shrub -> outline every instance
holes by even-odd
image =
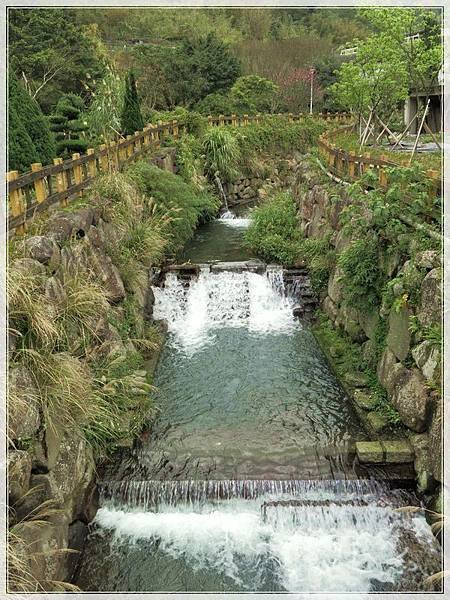
[[[151,197],[154,201],[155,209],[155,216],[165,220],[164,235],[167,241],[166,249],[170,253],[176,252],[191,237],[196,226],[200,220],[209,218],[215,215],[219,206],[218,200],[207,191],[199,192],[193,186],[188,184],[179,176],[143,162],[139,162],[130,167],[127,173],[129,180],[134,182],[139,191],[147,197]]]
[[[144,125],[143,119],[141,114],[139,100],[137,92],[135,77],[131,70],[127,75],[125,87],[124,100],[123,108],[121,118],[121,130],[124,135],[133,135],[135,132],[143,129]]]
[[[297,226],[296,206],[291,194],[284,192],[275,195],[266,202],[252,211],[252,222],[246,233],[246,242],[262,259],[269,261],[276,261],[288,266],[294,265],[298,260],[301,250],[302,237]]]
[[[237,170],[241,156],[238,142],[232,131],[223,127],[215,127],[207,130],[203,138],[203,150],[205,158],[205,171],[212,177],[217,173],[219,177],[222,181],[229,181],[237,176],[238,170]]]
[[[13,71],[10,71],[9,82],[9,148],[8,152],[9,168],[21,171],[28,171],[32,162],[40,162],[44,165],[50,164],[56,153],[55,142],[48,123],[36,101],[27,92],[17,79]]]
[[[359,239],[355,240],[339,255],[337,263],[343,272],[344,292],[346,301],[356,307],[365,310],[369,310],[377,305],[380,299],[380,288],[379,247],[378,240],[374,237],[367,239]]]

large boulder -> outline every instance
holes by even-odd
[[[54,581],[62,581],[65,573],[66,553],[61,551],[68,547],[68,518],[63,514],[58,514],[40,522],[38,527],[34,521],[26,520],[15,526],[15,553],[20,555],[25,564],[25,570],[40,587],[47,591],[52,591]],[[33,588],[28,591],[35,591]]]
[[[386,348],[383,353],[378,364],[377,373],[378,378],[381,384],[390,395],[393,392],[395,380],[398,373],[403,368],[402,364],[398,362],[395,356],[388,347]]]
[[[91,246],[87,254],[87,259],[93,272],[94,272],[103,288],[108,301],[113,304],[117,303],[125,298],[125,290],[123,282],[117,267],[113,264],[109,256],[107,255],[99,249]]]
[[[391,309],[389,316],[389,329],[386,341],[387,345],[397,358],[398,360],[403,361],[408,356],[411,340],[411,334],[409,329],[411,312],[409,308],[405,306],[398,311]]]
[[[436,381],[439,376],[441,368],[441,357],[440,348],[428,340],[425,340],[412,350],[412,355],[418,367],[426,379],[432,381]]]
[[[11,366],[9,373],[9,390],[7,408],[8,406],[8,436],[11,440],[15,440],[33,438],[40,426],[41,422],[39,408],[39,393],[31,374],[24,366]]]
[[[364,312],[358,311],[358,317],[359,323],[365,334],[369,339],[373,339],[380,318],[379,313],[377,309],[373,309],[368,312]]]
[[[335,304],[339,304],[342,298],[342,294],[343,286],[341,280],[343,274],[342,270],[338,267],[336,267],[333,272],[329,280],[328,287],[328,295],[332,300]]]
[[[431,423],[429,434],[429,456],[431,464],[432,473],[435,480],[442,482],[442,454],[443,450],[442,441],[442,430],[443,426],[442,415],[442,405],[440,401],[438,401]]]
[[[325,296],[327,297],[323,300],[322,307],[325,313],[330,319],[333,323],[334,323],[336,319],[338,311],[336,306],[332,299],[328,296]]]
[[[408,428],[416,432],[421,433],[426,430],[429,420],[431,405],[431,398],[425,381],[421,373],[417,369],[410,370],[404,367],[398,369],[393,380],[393,390],[391,398],[392,403],[399,413],[402,421]]]
[[[417,314],[419,321],[422,326],[430,326],[441,322],[442,316],[442,287],[441,283],[442,275],[441,270],[435,268],[427,274],[422,283],[420,294],[420,299],[419,308]]]
[[[48,265],[51,270],[55,271],[58,267],[60,263],[60,249],[53,239],[43,236],[33,236],[25,240],[24,245],[28,256],[33,259],[45,265]]]
[[[20,450],[8,450],[8,489],[9,505],[12,506],[29,491],[30,484],[30,480],[32,464],[31,457],[28,451]]]
[[[358,311],[354,308],[346,304],[342,305],[338,314],[338,322],[353,341],[361,342],[365,340],[366,337],[364,332],[359,323],[359,316]]]

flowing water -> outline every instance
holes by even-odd
[[[93,525],[78,578],[81,589],[107,591],[345,591],[418,590],[425,576],[439,569],[439,550],[422,513],[400,509],[417,501],[405,492],[394,491],[381,482],[358,479],[352,467],[354,441],[367,437],[308,328],[292,317],[295,300],[285,291],[281,269],[275,267],[250,270],[218,264],[203,266],[197,276],[188,281],[174,273],[168,273],[162,286],[155,288],[154,318],[167,320],[168,337],[155,377],[160,417],[132,451],[126,452],[107,470],[100,485],[101,505]],[[188,251],[196,262],[229,259],[224,240],[247,225],[232,218],[233,225],[216,222],[204,229]],[[236,236],[236,251],[241,246]]]

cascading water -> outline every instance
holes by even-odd
[[[208,267],[202,269],[197,279],[192,280],[188,286],[173,273],[167,273],[164,288],[154,287],[155,296],[154,315],[156,319],[166,319],[169,330],[174,335],[173,343],[188,352],[198,350],[204,345],[214,341],[214,332],[223,327],[243,327],[254,333],[282,332],[287,333],[292,332],[297,325],[293,316],[293,300],[279,293],[282,285],[282,268],[270,270],[265,275],[249,272],[236,273],[227,271],[214,273]]]
[[[155,559],[140,576],[146,590],[179,589],[196,590],[200,580],[207,581],[207,589],[331,592],[361,592],[405,589],[405,582],[414,589],[433,568],[439,568],[439,552],[436,543],[421,513],[403,512],[397,508],[409,500],[376,482],[368,481],[237,481],[133,482],[103,487],[103,507],[99,510],[95,522],[103,536],[108,535],[114,548],[113,561],[130,560],[138,552],[150,552]],[[167,567],[176,573],[172,586],[167,587]],[[413,555],[408,549],[412,539],[416,545]]]
[[[255,264],[206,265],[190,280],[169,271],[161,287],[155,287],[154,318],[167,321],[168,337],[155,378],[160,416],[139,443],[108,468],[100,485],[100,508],[95,518],[77,582],[83,590],[116,591],[202,591],[337,592],[414,591],[423,589],[424,578],[441,569],[439,549],[415,497],[373,480],[361,480],[352,467],[354,441],[366,437],[310,331],[293,317],[294,297],[305,280],[301,271],[286,285],[281,268],[268,268],[264,272]],[[245,219],[224,219],[230,233],[247,225]]]

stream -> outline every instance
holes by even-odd
[[[354,442],[368,438],[307,324],[293,317],[295,301],[285,289],[281,267],[260,265],[242,243],[248,218],[216,220],[201,227],[184,251],[183,259],[201,265],[198,275],[187,279],[176,272],[168,272],[161,286],[155,286],[154,318],[167,321],[168,337],[155,374],[156,402],[161,412],[152,427],[131,450],[125,451],[109,466],[99,484],[101,503],[89,536],[76,583],[85,591],[215,591],[330,592],[413,591],[422,589],[424,578],[440,569],[440,550],[422,511],[412,512],[401,508],[418,502],[409,491],[392,489],[385,481],[362,477],[354,467]]]

